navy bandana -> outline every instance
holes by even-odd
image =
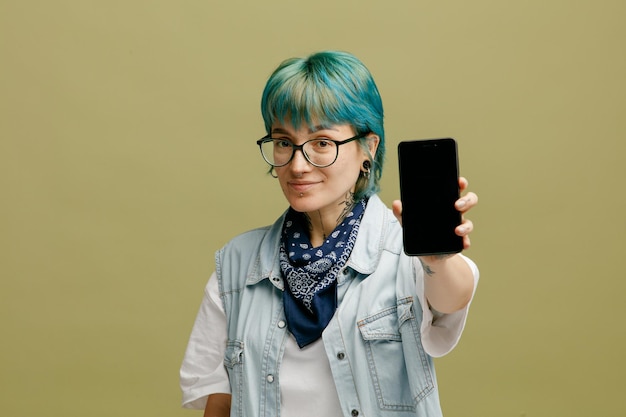
[[[362,200],[357,203],[319,248],[312,247],[308,235],[307,221],[304,215],[290,208],[287,213],[283,227],[280,255],[280,267],[287,283],[283,296],[286,319],[290,331],[301,348],[318,339],[334,314],[337,307],[336,288],[337,275],[345,265],[355,244],[361,219],[366,206],[366,200]]]

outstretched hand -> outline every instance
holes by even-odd
[[[455,233],[463,238],[463,245],[464,249],[468,249],[471,245],[469,234],[473,231],[474,227],[472,221],[465,218],[465,214],[478,203],[478,196],[472,192],[468,192],[455,202],[455,208],[462,213],[462,221],[460,225],[455,228]],[[402,225],[402,204],[400,200],[395,200],[392,204],[392,209],[394,214],[400,223]],[[462,193],[468,188],[468,182],[466,178],[460,176],[459,181],[459,188]]]

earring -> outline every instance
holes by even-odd
[[[367,179],[369,179],[371,170],[370,171],[371,166],[371,162],[369,160],[365,160],[362,165],[364,170],[363,173],[364,177]]]
[[[274,178],[278,178],[278,176],[275,171],[274,168],[276,168],[272,166],[269,172],[272,177]]]

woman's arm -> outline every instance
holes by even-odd
[[[224,357],[227,341],[226,319],[219,293],[217,278],[214,272],[206,286],[203,299],[194,323],[180,371],[180,384],[183,396],[182,407],[192,409],[206,409],[206,396],[213,393],[230,393],[230,387],[228,374],[224,365]]]
[[[212,394],[208,396],[204,414],[204,417],[230,417],[231,394],[221,394]]]
[[[464,259],[458,255],[442,255],[440,256],[429,256],[419,257],[424,270],[424,288],[425,296],[430,306],[436,311],[447,314],[457,311],[465,307],[472,298],[474,286],[474,278],[472,270]],[[463,237],[464,249],[468,249],[470,245],[469,235],[473,229],[473,223],[465,218],[464,214],[477,204],[478,198],[475,194],[471,192],[456,201],[455,208],[463,214],[462,223],[455,230],[456,234]],[[394,213],[401,223],[402,206],[400,201],[396,200],[392,206]],[[459,178],[459,184],[462,192],[467,188],[468,183],[465,178]]]
[[[472,297],[474,288],[474,276],[472,271],[467,262],[460,255],[455,255],[450,257],[439,259],[435,257],[423,257],[419,258],[424,270],[424,293],[429,305],[435,310],[441,313],[450,314],[463,308],[468,304]]]

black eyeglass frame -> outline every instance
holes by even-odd
[[[271,167],[282,167],[287,165],[292,161],[296,151],[300,150],[307,161],[312,165],[319,168],[324,168],[330,166],[336,162],[339,152],[339,146],[366,137],[370,132],[363,133],[342,141],[338,141],[326,138],[317,138],[308,140],[300,145],[297,145],[290,141],[288,141],[291,145],[292,149],[292,153],[289,159],[284,164],[276,165],[268,161],[262,149],[263,142],[264,144],[278,139],[272,138],[269,134],[256,141],[257,145],[258,145],[263,158]],[[334,143],[336,146],[336,153],[335,157],[331,163],[324,165],[317,164],[311,161],[303,148],[308,143],[314,141],[318,141],[322,140]]]

